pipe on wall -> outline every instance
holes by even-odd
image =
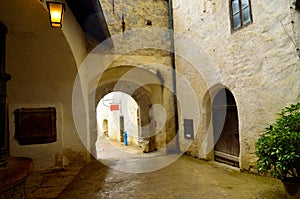
[[[179,136],[179,123],[178,118],[179,120],[178,113],[177,95],[176,74],[175,53],[174,38],[174,33],[173,6],[173,1],[171,0],[169,0],[169,23],[171,43],[171,55],[172,73],[173,92],[174,100],[174,116],[175,122],[176,144],[175,153],[179,154],[180,153]],[[174,150],[169,150],[172,151]]]

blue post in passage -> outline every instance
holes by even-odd
[[[124,145],[128,146],[126,145],[128,145],[127,136],[127,132],[125,130],[123,134],[124,140]]]

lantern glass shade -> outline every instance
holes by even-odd
[[[60,2],[52,2],[48,1],[47,3],[47,7],[49,11],[49,15],[51,27],[55,27],[60,28],[62,27],[63,18],[64,16],[65,4]]]

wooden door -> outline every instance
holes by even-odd
[[[215,147],[214,146],[215,156],[215,160],[218,161],[235,166],[239,167],[239,158],[240,148],[239,139],[238,120],[238,116],[236,104],[234,98],[232,94],[229,90],[226,89],[219,92],[216,96],[213,103],[213,123]]]

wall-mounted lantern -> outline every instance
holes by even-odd
[[[62,25],[64,14],[65,8],[65,4],[61,2],[57,2],[47,1],[47,7],[49,12],[49,16],[51,27],[60,28],[62,27]]]

